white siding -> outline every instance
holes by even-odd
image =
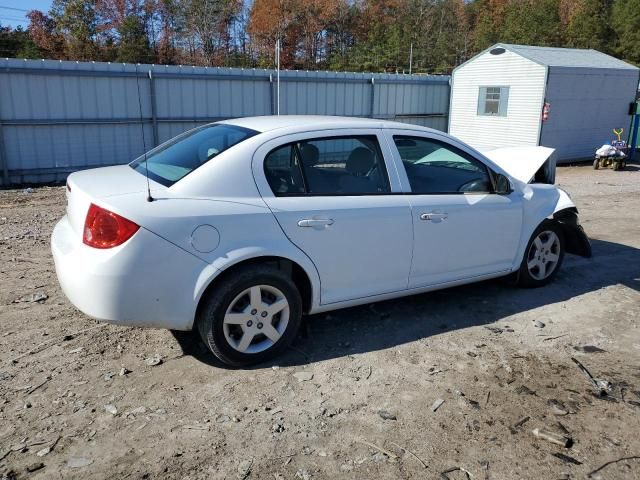
[[[627,115],[629,104],[633,101],[638,83],[638,70],[622,70],[550,67],[546,97],[550,105],[549,119],[543,123],[541,145],[555,148],[558,162],[579,159],[591,158],[598,147],[614,139],[613,128],[624,128],[623,140],[627,138],[630,117]]]
[[[537,146],[545,83],[545,67],[509,51],[499,55],[493,55],[487,52],[471,60],[454,71],[453,80],[449,132],[474,147]],[[479,86],[510,86],[507,115],[505,117],[491,116],[479,116],[477,113]]]

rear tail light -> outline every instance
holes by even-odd
[[[96,248],[105,249],[114,247],[124,243],[139,229],[138,225],[123,217],[91,203],[86,217],[83,235],[83,242],[87,245]]]

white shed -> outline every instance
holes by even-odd
[[[640,69],[608,55],[594,50],[541,47],[504,44],[496,44],[453,70],[452,79],[449,133],[479,149],[510,146],[544,146],[554,148],[556,162],[591,158],[598,147],[611,141],[614,135],[611,129],[624,127],[626,136],[630,123],[629,106],[634,101],[640,77]]]

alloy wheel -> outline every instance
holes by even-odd
[[[560,240],[557,234],[550,230],[546,230],[539,233],[531,244],[527,258],[527,266],[530,276],[538,281],[543,280],[550,276],[555,270],[558,264],[560,257],[560,251],[561,247]]]
[[[244,290],[231,301],[224,316],[223,325],[225,339],[232,348],[241,353],[249,354],[262,352],[270,348],[279,340],[286,330],[289,321],[290,309],[287,298],[278,288],[268,285],[255,285]]]

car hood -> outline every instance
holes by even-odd
[[[524,183],[530,183],[540,170],[543,174],[535,180],[541,180],[541,183],[549,183],[553,184],[555,180],[555,160],[550,158],[555,150],[552,148],[537,146],[519,146],[517,147],[488,148],[480,149],[481,153],[488,158],[512,177]]]

